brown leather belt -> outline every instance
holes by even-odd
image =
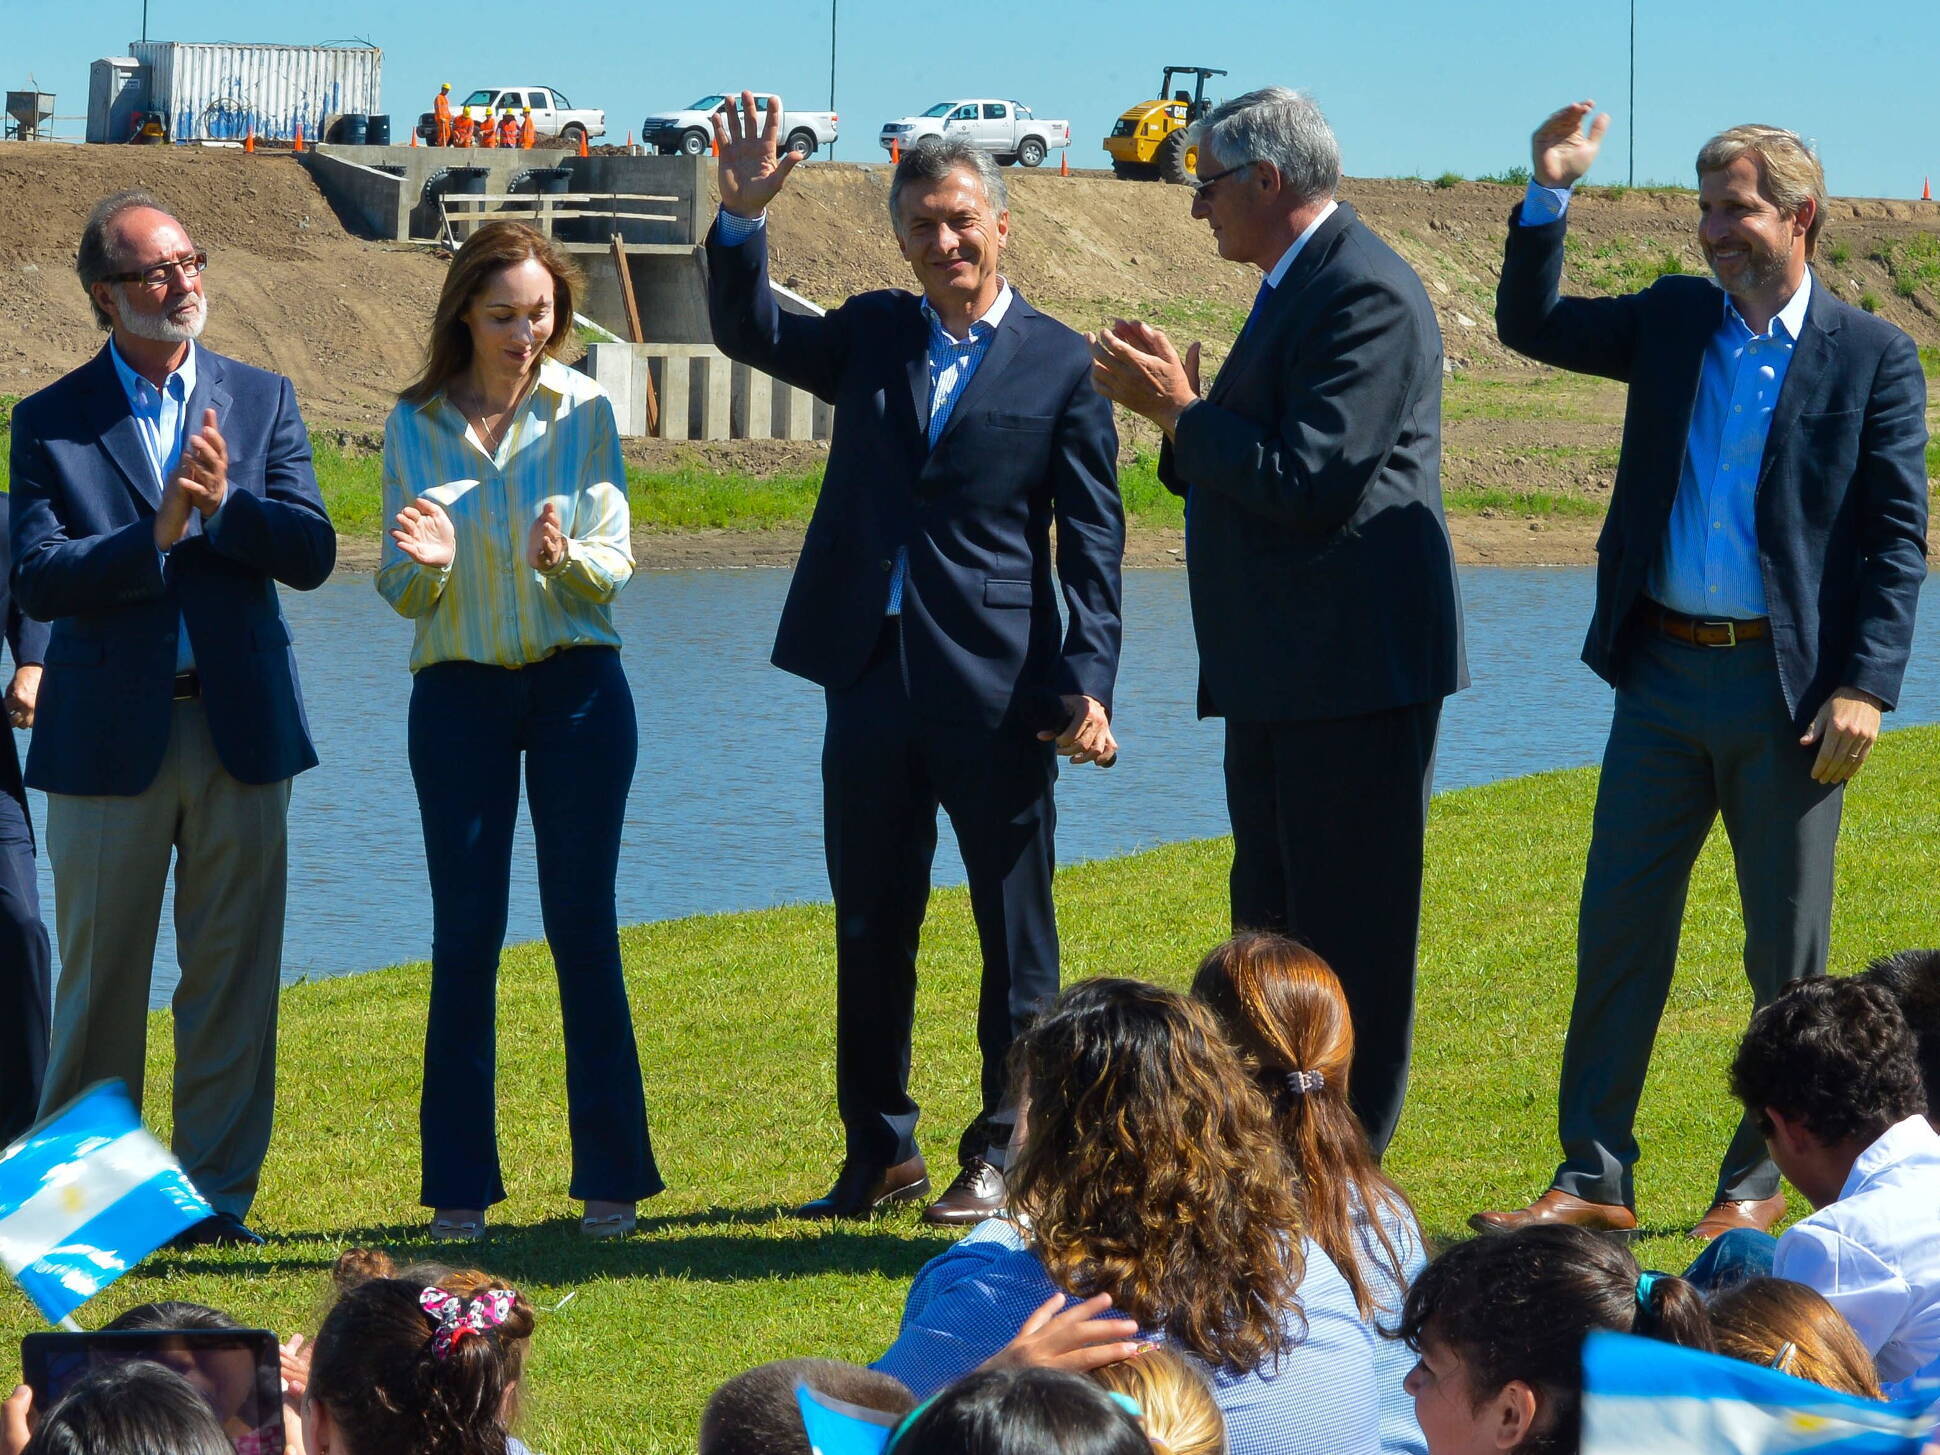
[[[1713,648],[1727,648],[1765,639],[1770,635],[1769,618],[1739,619],[1709,619],[1689,616],[1672,610],[1646,598],[1640,604],[1639,613],[1644,623],[1660,634],[1685,644]]]
[[[180,701],[198,699],[202,694],[202,687],[198,671],[191,670],[174,675],[172,697],[174,701]]]

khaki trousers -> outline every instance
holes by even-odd
[[[46,840],[53,873],[61,966],[55,996],[51,1054],[41,1104],[44,1115],[103,1078],[121,1079],[139,1107],[143,1093],[149,996],[162,898],[172,852],[176,863],[174,914],[181,977],[172,999],[175,1040],[172,1151],[215,1210],[245,1216],[254,1197],[272,1126],[276,1025],[287,872],[287,814],[292,781],[250,786],[231,777],[216,755],[200,700],[176,703],[169,746],[155,780],[136,797],[49,794]]]

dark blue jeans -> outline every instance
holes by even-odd
[[[33,833],[21,800],[0,791],[0,1148],[26,1131],[34,1123],[49,1051],[50,1019],[50,950],[48,934],[39,916]]]
[[[1707,1298],[1752,1278],[1770,1276],[1774,1265],[1777,1240],[1771,1234],[1750,1228],[1735,1228],[1713,1239],[1682,1276]]]
[[[419,798],[434,911],[433,968],[421,1110],[422,1202],[430,1207],[483,1208],[504,1198],[495,1131],[495,979],[507,924],[511,856],[522,754],[535,841],[542,916],[560,987],[573,1166],[571,1197],[632,1202],[662,1191],[649,1140],[640,1069],[619,952],[615,882],[624,808],[635,765],[637,742],[634,706],[616,649],[570,648],[518,670],[465,662],[436,663],[415,674],[409,717],[409,758]]]

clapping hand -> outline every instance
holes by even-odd
[[[421,497],[396,514],[396,526],[389,534],[406,556],[422,565],[436,569],[449,568],[455,557],[455,534],[449,516],[434,500]]]
[[[1170,437],[1183,411],[1200,397],[1200,345],[1194,342],[1182,357],[1162,330],[1141,321],[1118,320],[1108,329],[1086,336],[1092,352],[1092,378],[1095,389],[1113,402],[1156,422]]]
[[[764,119],[757,110],[752,93],[744,90],[737,101],[731,98],[711,116],[719,156],[718,189],[723,209],[739,217],[749,220],[762,214],[804,154],[793,149],[778,153],[777,138],[782,123],[782,101],[777,95],[769,97]]]
[[[1582,122],[1595,111],[1595,102],[1587,99],[1564,107],[1547,118],[1532,135],[1532,173],[1534,181],[1541,186],[1560,189],[1571,187],[1586,174],[1595,160],[1610,123],[1608,113],[1596,115],[1585,135]]]
[[[527,547],[527,563],[540,572],[550,572],[562,564],[566,556],[566,540],[557,506],[551,501],[547,501],[530,529]]]

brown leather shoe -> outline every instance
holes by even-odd
[[[1721,1201],[1713,1204],[1706,1214],[1690,1231],[1689,1236],[1694,1240],[1707,1243],[1729,1230],[1745,1228],[1768,1233],[1785,1215],[1789,1204],[1781,1191],[1763,1200]]]
[[[961,1170],[948,1189],[923,1212],[922,1222],[945,1226],[968,1226],[1000,1213],[1007,1203],[1007,1189],[1002,1172],[980,1157],[973,1157]]]
[[[1534,1225],[1561,1224],[1576,1226],[1628,1240],[1636,1235],[1637,1221],[1633,1210],[1621,1204],[1604,1204],[1585,1200],[1553,1186],[1527,1207],[1512,1210],[1479,1212],[1468,1219],[1469,1226],[1483,1233],[1507,1232]]]
[[[845,1161],[830,1192],[795,1209],[794,1215],[803,1219],[864,1218],[890,1204],[923,1199],[932,1189],[921,1155],[885,1169],[879,1169],[851,1160]]]

